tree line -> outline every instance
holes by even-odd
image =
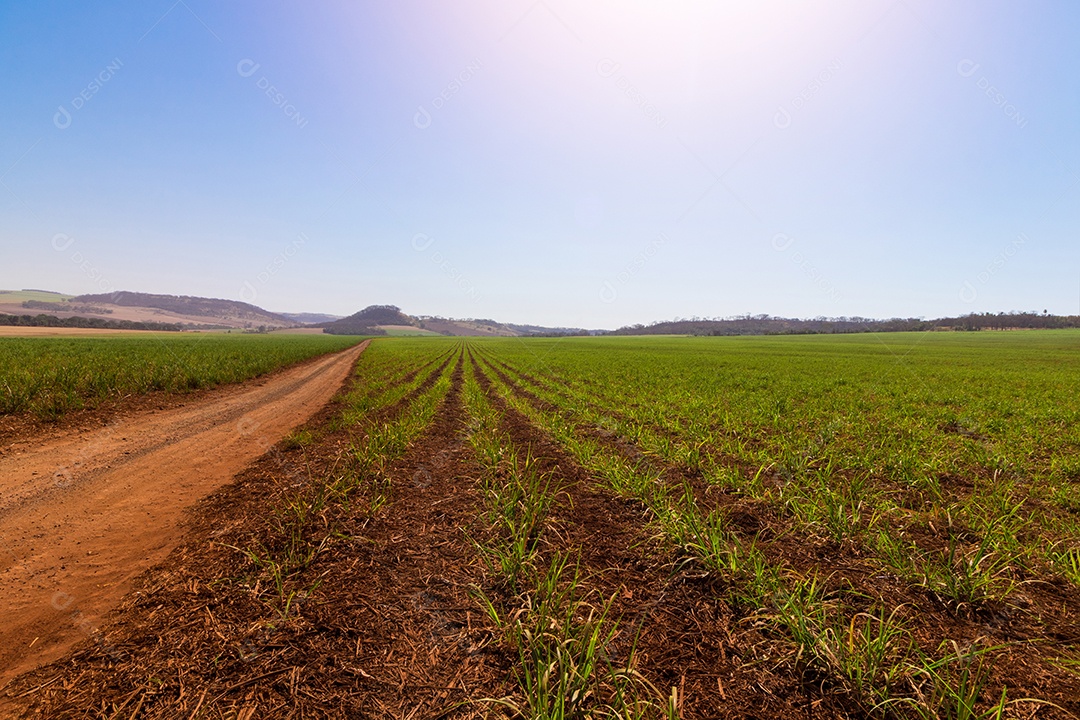
[[[695,318],[627,326],[609,333],[616,335],[682,334],[709,336],[799,334],[829,334],[879,332],[904,332],[942,330],[969,331],[991,330],[1080,328],[1080,316],[1061,316],[1044,313],[1032,312],[982,313],[928,320],[921,318],[904,318],[878,319],[851,317],[802,319],[775,317],[767,315],[749,315],[720,319]]]
[[[38,327],[79,328],[123,330],[144,330],[168,332],[178,332],[183,330],[182,324],[105,319],[93,317],[79,317],[61,318],[51,315],[42,314],[36,315],[14,315],[0,314],[0,326]]]

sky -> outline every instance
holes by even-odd
[[[928,317],[1016,310],[1080,313],[1080,131],[1080,3],[911,0],[701,2],[686,0],[497,0],[284,3],[273,0],[128,0],[96,3],[0,1],[0,289],[42,288],[75,294],[124,290],[240,299],[274,311],[349,314],[371,304],[396,304],[409,313],[569,327],[606,328],[678,318],[768,314],[789,317]]]

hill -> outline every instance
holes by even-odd
[[[319,313],[288,313],[282,312],[277,314],[290,320],[297,324],[304,325],[316,325],[328,323],[341,319],[342,316]]]
[[[329,334],[351,334],[368,335],[372,334],[411,335],[434,334],[459,337],[512,337],[530,335],[577,335],[590,334],[590,331],[574,328],[550,328],[538,326],[506,324],[489,319],[457,319],[434,316],[410,316],[394,305],[372,305],[346,318],[319,325]]]
[[[73,304],[89,304],[104,307],[141,308],[161,311],[175,315],[213,320],[218,324],[246,327],[266,326],[270,328],[291,326],[297,324],[287,317],[270,312],[249,303],[225,299],[153,294],[123,291],[104,294],[92,294],[76,296],[69,301]]]
[[[322,324],[324,332],[328,334],[347,335],[360,335],[387,334],[379,326],[413,326],[417,324],[413,318],[401,312],[399,307],[391,305],[372,305],[350,316],[331,322]]]
[[[372,305],[347,317],[318,313],[274,313],[248,303],[225,299],[120,291],[112,293],[73,296],[41,290],[0,291],[0,314],[24,317],[29,309],[37,316],[46,315],[65,320],[83,319],[90,326],[98,326],[97,319],[106,319],[118,323],[162,323],[186,329],[253,329],[275,330],[304,326],[330,334],[367,335],[430,335],[486,337],[508,337],[532,335],[571,335],[594,334],[581,329],[509,324],[482,318],[457,319],[435,316],[410,316],[394,305]]]
[[[300,323],[284,315],[273,313],[247,303],[222,299],[129,292],[123,291],[113,293],[73,296],[49,291],[28,289],[19,291],[0,290],[0,314],[23,317],[31,310],[34,317],[49,316],[63,320],[81,319],[86,321],[106,319],[119,324],[132,323],[176,325],[183,329],[227,329],[270,330],[298,326]],[[332,315],[318,318],[332,320]],[[91,323],[84,326],[99,326]]]
[[[492,320],[480,319],[457,320],[438,317],[422,317],[417,319],[418,326],[442,335],[468,337],[497,336],[516,336],[520,334],[507,326]]]

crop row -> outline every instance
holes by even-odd
[[[519,717],[538,718],[677,718],[677,689],[666,697],[637,671],[633,645],[619,660],[613,646],[623,629],[613,609],[614,599],[603,595],[570,549],[559,548],[548,539],[558,533],[550,527],[553,508],[568,501],[568,491],[551,472],[542,470],[530,447],[519,446],[502,428],[502,417],[478,383],[473,363],[467,365],[464,397],[470,420],[468,440],[484,470],[478,481],[486,506],[484,518],[492,530],[486,538],[472,540],[486,566],[494,592],[475,591],[478,602],[518,659],[513,671],[518,685],[516,695],[491,700]]]
[[[285,622],[294,599],[310,597],[319,583],[307,584],[304,571],[335,542],[348,539],[341,531],[341,517],[374,516],[392,502],[394,487],[387,474],[387,466],[406,451],[410,443],[429,425],[450,386],[450,364],[453,349],[431,359],[423,348],[402,344],[376,343],[367,348],[354,378],[352,390],[344,396],[339,413],[317,432],[301,431],[286,439],[285,445],[304,447],[318,442],[322,433],[344,433],[349,440],[329,468],[317,477],[300,477],[296,489],[280,499],[265,535],[237,549],[251,562],[251,573],[244,582],[254,594],[262,596],[278,615],[277,622]]]

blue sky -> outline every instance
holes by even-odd
[[[927,316],[1012,309],[1080,313],[1080,245],[1076,241],[1080,184],[1079,4],[1066,2],[933,2],[922,0],[835,2],[516,1],[291,3],[172,0],[89,4],[4,1],[0,3],[0,288],[49,288],[72,293],[129,290],[245,299],[272,310],[350,313],[372,303],[393,303],[410,312],[550,325],[606,327],[680,317],[768,313],[787,316]]]

